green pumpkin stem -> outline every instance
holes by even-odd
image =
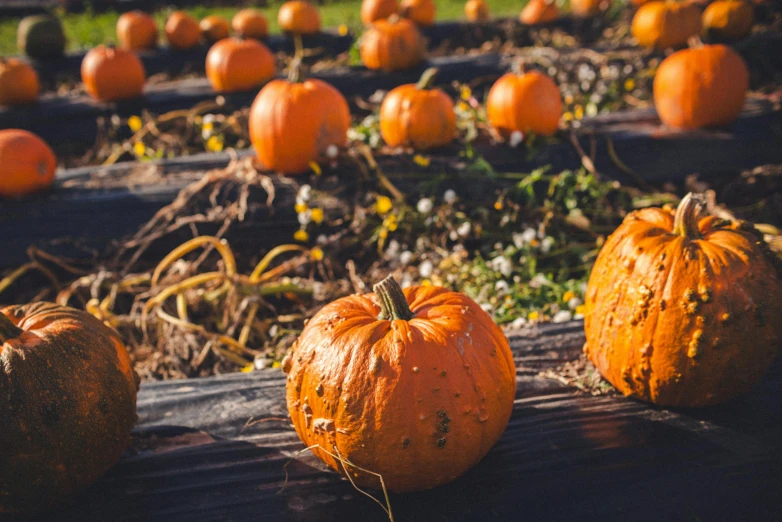
[[[402,289],[398,282],[391,275],[373,286],[374,291],[379,297],[381,301],[381,313],[379,317],[380,320],[408,320],[413,319],[414,315],[410,308]]]
[[[18,338],[23,332],[23,330],[19,328],[4,314],[0,312],[0,346],[8,340]]]
[[[701,216],[706,203],[705,197],[701,194],[688,193],[681,201],[675,212],[673,229],[673,233],[680,236],[691,239],[697,239],[702,237],[698,225],[699,220]]]
[[[416,85],[417,88],[421,90],[427,90],[431,88],[434,82],[434,80],[438,72],[437,68],[432,67],[425,70]]]

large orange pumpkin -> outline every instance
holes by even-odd
[[[398,10],[398,5],[397,0],[363,0],[360,15],[362,23],[368,25],[375,21],[388,18],[392,15],[396,14]]]
[[[428,26],[434,24],[436,16],[436,6],[433,0],[401,0],[399,12],[402,17],[409,19],[421,26]]]
[[[488,93],[486,105],[488,119],[494,128],[506,139],[515,131],[525,134],[530,132],[541,135],[552,135],[557,131],[562,112],[562,103],[559,90],[553,80],[544,74],[536,71],[522,72],[518,73],[508,73],[497,80]]]
[[[56,158],[50,147],[38,136],[28,131],[16,129],[5,129],[0,131],[0,197],[17,197],[33,193],[48,187],[54,182],[56,164]]]
[[[554,0],[530,0],[520,13],[519,20],[524,24],[530,25],[550,23],[556,20],[560,17],[560,11]]]
[[[418,65],[424,58],[426,44],[420,32],[414,23],[406,19],[401,19],[393,14],[389,19],[376,21],[369,27],[362,37],[360,45],[360,54],[362,62],[367,68],[384,70],[388,72],[407,69]]]
[[[157,45],[158,35],[158,30],[154,18],[148,14],[138,10],[125,13],[120,16],[117,22],[116,28],[117,36],[120,46],[125,49],[132,50],[152,49]]]
[[[490,14],[488,4],[483,0],[469,0],[465,3],[464,10],[466,18],[469,22],[482,22],[490,20]]]
[[[266,46],[254,39],[243,40],[235,38],[226,38],[214,44],[210,49],[206,58],[206,74],[214,90],[221,92],[244,90],[259,86],[274,76],[276,67],[274,57]]]
[[[23,105],[33,103],[38,100],[40,89],[40,85],[37,74],[33,68],[28,64],[17,59],[10,58],[8,59],[0,59],[0,105],[5,106]]]
[[[702,21],[703,27],[707,35],[711,37],[729,41],[742,39],[750,33],[754,20],[753,6],[749,3],[741,0],[717,0],[708,6],[703,14]]]
[[[284,3],[280,8],[278,14],[278,24],[281,30],[287,32],[295,34],[313,34],[319,32],[321,27],[321,21],[318,9],[307,1],[299,0],[291,0]]]
[[[653,84],[654,102],[660,119],[669,126],[688,129],[725,125],[734,121],[742,110],[749,86],[749,74],[744,60],[734,51],[725,45],[717,44],[682,50],[672,54],[661,63],[656,72]]]
[[[638,9],[633,18],[631,26],[632,34],[641,46],[663,49],[671,47],[679,47],[685,45],[690,37],[698,34],[701,30],[701,12],[695,4],[656,0],[644,4]]]
[[[168,17],[164,28],[166,36],[169,43],[172,48],[182,50],[190,49],[198,45],[201,35],[201,30],[198,22],[191,16],[183,11],[176,11]]]
[[[697,407],[718,404],[747,391],[761,378],[778,352],[782,341],[782,323],[777,319],[782,306],[782,274],[759,234],[748,224],[701,216],[702,198],[690,194],[682,200],[675,213],[670,209],[648,208],[631,213],[605,243],[592,269],[585,302],[586,353],[605,378],[624,393],[664,406]]]
[[[225,19],[217,15],[210,15],[201,20],[199,26],[203,39],[209,44],[213,44],[218,41],[230,36],[230,25]]]
[[[452,141],[456,130],[456,121],[453,100],[441,90],[431,88],[437,70],[433,68],[425,72],[418,83],[402,85],[391,90],[384,99],[381,105],[379,116],[381,134],[385,142],[391,147],[406,146],[424,150],[444,146]]]
[[[514,360],[504,333],[474,301],[462,294],[439,287],[414,287],[403,290],[391,277],[375,285],[375,294],[347,296],[323,307],[308,323],[283,366],[288,372],[287,393],[288,410],[299,437],[320,459],[342,474],[348,473],[357,485],[379,488],[378,478],[357,468],[380,474],[388,490],[398,492],[425,490],[452,481],[480,461],[504,432],[513,409],[516,385]],[[332,454],[353,465],[340,463]]]
[[[253,9],[242,9],[232,18],[232,26],[237,35],[244,38],[252,38],[260,40],[268,37],[268,22],[262,13]]]
[[[94,98],[101,101],[115,101],[137,97],[143,93],[145,81],[145,72],[142,62],[133,52],[118,48],[108,47],[101,45],[89,51],[84,57],[81,67],[81,75],[86,91]]]

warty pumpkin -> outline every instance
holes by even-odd
[[[230,33],[230,27],[228,22],[223,18],[217,15],[210,15],[201,20],[199,26],[202,37],[208,44],[213,44],[225,38],[229,37]]]
[[[171,14],[167,20],[164,28],[167,40],[172,48],[180,50],[185,50],[190,49],[198,45],[201,35],[201,30],[199,24],[194,18],[184,11],[176,11]]]
[[[343,475],[347,472],[358,486],[380,488],[378,477],[358,470],[357,466],[381,475],[388,490],[398,492],[425,490],[452,481],[476,464],[491,449],[506,427],[513,409],[516,385],[514,360],[504,333],[480,307],[467,296],[439,287],[412,287],[404,290],[390,277],[374,286],[374,294],[354,295],[337,300],[322,308],[307,324],[282,366],[287,372],[287,406],[299,437],[321,460]],[[343,464],[332,455],[355,465]]]
[[[689,38],[700,33],[701,29],[701,11],[695,4],[671,1],[673,0],[659,1],[655,0],[644,4],[638,9],[633,18],[631,25],[631,33],[641,46],[662,49],[685,46]]]
[[[17,38],[17,46],[26,55],[36,59],[49,59],[61,57],[64,53],[66,42],[65,34],[60,20],[56,17],[49,15],[32,15],[22,19],[18,27]]]
[[[81,73],[82,81],[88,94],[99,101],[117,101],[137,97],[143,93],[145,82],[145,72],[142,62],[132,51],[101,45],[90,50],[83,59],[81,66]]]
[[[128,50],[138,50],[151,49],[156,47],[158,38],[158,30],[154,18],[150,15],[144,12],[136,10],[122,14],[117,21],[116,30],[118,41],[121,47]]]
[[[37,102],[40,90],[40,85],[37,73],[29,64],[14,58],[4,59],[0,59],[0,105],[5,106],[11,106],[29,104]]]
[[[434,0],[402,0],[400,4],[399,12],[402,17],[409,19],[421,26],[428,26],[434,24],[436,17],[436,5]]]
[[[244,38],[253,38],[259,40],[266,38],[268,35],[268,23],[264,15],[259,11],[252,9],[242,9],[232,18],[232,26],[237,35]]]
[[[754,14],[752,4],[742,0],[717,0],[709,5],[705,10],[702,17],[702,23],[704,31],[708,37],[729,41],[739,40],[747,36],[751,31],[754,20]]]
[[[576,16],[585,17],[589,17],[598,15],[603,11],[607,10],[609,2],[605,2],[604,0],[570,0],[570,6],[571,10]]]
[[[306,1],[300,0],[289,0],[282,5],[278,12],[278,24],[281,30],[287,32],[294,34],[314,34],[320,31],[321,25],[320,15],[318,9],[313,5]]]
[[[631,213],[605,243],[600,252],[590,275],[585,302],[586,353],[604,377],[623,393],[663,406],[698,407],[721,403],[747,391],[761,378],[777,354],[782,342],[782,325],[777,316],[782,307],[782,272],[758,232],[750,224],[701,215],[705,199],[689,193],[675,209],[648,208]]]
[[[125,347],[115,332],[87,313],[49,303],[34,303],[0,309],[0,425],[0,512],[30,513],[48,508],[69,498],[98,479],[121,458],[131,439],[131,430],[136,421],[136,397],[138,382]]]
[[[518,71],[505,74],[494,83],[487,96],[486,105],[488,119],[494,128],[507,140],[513,132],[532,133],[542,135],[552,135],[557,131],[562,112],[562,101],[558,87],[551,78],[537,71],[524,72],[520,65]]]
[[[662,122],[673,127],[689,129],[714,126],[726,125],[734,121],[740,114],[744,104],[749,85],[749,73],[746,65],[740,55],[725,45],[717,44],[682,50],[672,54],[661,63],[656,72],[653,83],[653,92],[655,107]]]
[[[520,22],[528,25],[543,24],[552,22],[559,19],[561,13],[554,0],[530,0],[522,10],[519,17]]]
[[[437,71],[431,67],[422,76],[418,83],[402,85],[391,90],[384,98],[379,113],[380,130],[385,143],[392,147],[411,146],[416,149],[425,150],[444,146],[452,141],[456,130],[456,120],[453,102],[449,96],[440,89],[431,88]]]
[[[244,90],[259,86],[274,76],[276,67],[275,60],[269,49],[257,40],[251,39],[226,38],[214,44],[207,54],[205,67],[207,77],[214,90],[220,92],[226,92]]]
[[[56,169],[56,157],[50,147],[38,136],[25,130],[15,129],[0,130],[0,197],[17,197],[33,193],[48,187],[53,183]]]
[[[426,43],[418,28],[412,21],[392,15],[389,19],[375,21],[361,37],[360,46],[360,55],[363,65],[371,69],[379,69],[389,72],[408,69],[417,65],[423,61],[426,49]]]
[[[397,0],[363,0],[360,13],[361,20],[364,25],[368,25],[378,20],[386,19],[397,13],[399,8],[398,5]]]
[[[482,22],[490,20],[490,13],[488,5],[484,0],[468,0],[465,4],[464,8],[466,19],[470,22]]]

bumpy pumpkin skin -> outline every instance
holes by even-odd
[[[729,41],[739,40],[747,36],[751,31],[754,20],[753,6],[748,2],[737,0],[717,0],[708,6],[703,13],[702,20],[704,31],[708,37]]]
[[[284,3],[280,8],[278,12],[278,24],[281,30],[287,32],[294,34],[314,34],[320,31],[321,25],[320,15],[318,9],[313,5],[306,1],[300,0],[291,0]]]
[[[107,47],[101,45],[89,51],[84,57],[81,67],[81,74],[85,89],[93,98],[102,101],[118,101],[137,97],[143,93],[146,78],[143,64],[135,53],[123,49]]]
[[[368,25],[378,20],[386,19],[397,13],[399,8],[398,5],[397,0],[363,0],[360,13],[360,17],[363,24]]]
[[[644,4],[640,7],[634,16],[631,25],[631,33],[641,46],[662,49],[685,46],[689,38],[700,33],[702,25],[700,9],[694,4],[655,0]]]
[[[522,74],[508,73],[497,80],[490,90],[486,102],[488,119],[494,128],[506,139],[515,131],[526,133],[532,132],[541,135],[552,135],[557,131],[562,112],[562,103],[559,89],[551,78],[537,71],[530,71]]]
[[[151,15],[141,11],[133,11],[122,14],[118,19],[116,29],[118,41],[123,49],[132,50],[139,50],[152,49],[156,47],[158,38],[158,32],[155,20]]]
[[[66,39],[62,25],[57,17],[46,15],[33,15],[25,18],[19,24],[17,36],[17,45],[20,50],[30,57],[38,59],[49,59],[61,57],[64,53],[66,43]]]
[[[254,39],[241,40],[234,38],[226,38],[214,44],[207,54],[205,67],[207,77],[214,90],[220,92],[227,92],[250,89],[259,86],[274,76],[276,67],[274,57],[266,46]]]
[[[38,100],[40,89],[40,85],[37,74],[33,68],[28,64],[19,60],[11,58],[4,60],[0,59],[0,105],[5,106],[9,106],[22,105],[34,103]]]
[[[242,9],[232,18],[232,26],[237,35],[244,38],[251,38],[259,40],[266,38],[268,35],[268,22],[261,12],[253,9]]]
[[[399,11],[401,16],[412,21],[421,26],[428,26],[434,24],[436,17],[436,3],[432,0],[402,0],[400,4]]]
[[[521,11],[519,19],[524,24],[530,25],[550,23],[556,20],[560,17],[560,11],[554,0],[531,0]]]
[[[599,254],[590,276],[585,303],[586,353],[605,378],[623,393],[663,406],[700,407],[721,403],[748,391],[764,374],[778,352],[782,341],[782,323],[777,319],[782,306],[782,279],[760,237],[749,224],[727,222],[711,217],[699,219],[691,212],[688,218],[690,232],[684,235],[674,233],[674,213],[670,210],[651,208],[632,212],[608,239]]]
[[[363,65],[370,69],[378,69],[390,72],[408,69],[417,65],[423,61],[426,49],[426,45],[423,37],[415,24],[408,19],[400,19],[394,15],[386,20],[379,20],[373,23],[362,36],[360,46],[360,55]]]
[[[0,512],[31,512],[43,510],[64,501],[95,481],[119,460],[131,440],[131,430],[136,421],[136,397],[138,381],[125,348],[116,333],[88,314],[49,303],[35,303],[27,305],[7,307],[0,312],[25,333],[8,339],[6,326],[0,327],[5,342],[0,342],[0,444]]]
[[[26,130],[14,129],[0,130],[0,197],[18,197],[30,194],[49,187],[54,181],[57,160],[54,153],[51,149],[40,137]]]
[[[512,412],[516,386],[514,359],[502,331],[476,303],[464,295],[437,287],[415,287],[406,289],[402,298],[413,312],[413,319],[381,320],[378,294],[355,295],[340,299],[324,307],[309,321],[283,367],[288,370],[287,405],[296,431],[306,446],[317,445],[364,469],[381,474],[388,490],[398,492],[425,490],[453,480],[475,465],[501,437]],[[361,486],[380,488],[377,477],[349,467],[352,479]],[[312,451],[331,467],[344,475],[342,464],[318,447]]]
[[[172,48],[180,50],[185,50],[190,49],[198,45],[201,37],[201,30],[198,22],[192,17],[184,11],[176,11],[171,14],[167,20],[164,28],[167,40]]]

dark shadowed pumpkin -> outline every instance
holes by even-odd
[[[739,40],[750,34],[754,20],[753,6],[748,2],[741,0],[717,0],[709,5],[705,10],[702,17],[702,22],[704,31],[708,37],[728,41]]]
[[[53,151],[40,137],[26,130],[14,129],[0,130],[0,197],[20,197],[44,189],[53,183],[56,166],[56,158]]]
[[[235,38],[226,38],[214,44],[209,50],[206,60],[206,74],[214,90],[220,92],[227,92],[248,89],[259,86],[274,76],[276,67],[274,57],[266,46],[254,39],[243,40]]]
[[[201,20],[198,27],[200,28],[202,37],[207,44],[213,44],[229,36],[230,34],[230,25],[225,19],[217,15],[210,15]]]
[[[278,12],[278,25],[282,31],[294,34],[314,34],[320,31],[321,25],[320,15],[317,7],[306,1],[300,0],[289,0],[282,5]]]
[[[398,5],[397,0],[363,0],[360,15],[362,23],[368,25],[375,21],[385,19],[397,13],[399,8]]]
[[[260,40],[268,37],[268,22],[262,13],[253,9],[242,9],[232,18],[232,26],[237,35],[244,38],[252,38]]]
[[[436,17],[436,5],[434,0],[402,0],[399,9],[399,14],[403,17],[412,21],[421,26],[428,26],[434,24]]]
[[[166,36],[170,46],[175,49],[184,50],[192,48],[198,45],[201,37],[201,30],[198,22],[191,16],[183,11],[176,11],[171,14],[167,20],[164,28]]]
[[[469,0],[465,3],[464,10],[466,19],[471,22],[482,22],[490,20],[490,13],[488,5],[484,0]]]
[[[22,19],[18,27],[17,38],[17,46],[24,54],[37,59],[49,59],[61,57],[65,51],[66,37],[61,23],[58,18],[48,15],[33,15]]]
[[[85,89],[93,98],[102,101],[117,101],[140,96],[143,92],[146,77],[143,64],[136,54],[131,51],[101,45],[89,51],[84,57],[81,67],[81,74]]]
[[[700,33],[702,27],[700,10],[696,5],[682,2],[675,2],[671,0],[661,1],[655,0],[642,5],[634,15],[631,26],[632,34],[641,46],[662,49],[685,46],[689,38]]]
[[[372,69],[379,69],[389,72],[408,69],[417,65],[423,60],[426,46],[424,39],[416,25],[409,20],[392,15],[389,19],[376,21],[369,27],[361,38],[360,47],[361,60],[365,67]]]
[[[562,103],[559,89],[551,78],[537,71],[524,72],[520,65],[517,72],[508,73],[497,80],[490,90],[486,100],[487,116],[493,127],[506,139],[515,131],[525,134],[531,132],[542,135],[550,135],[556,132],[562,112]]]
[[[158,36],[158,32],[155,20],[151,15],[141,11],[133,11],[122,14],[117,21],[116,30],[119,43],[122,48],[130,50],[134,50],[153,49],[157,44]]]
[[[20,60],[12,58],[6,59],[0,58],[0,106],[9,106],[30,104],[36,102],[38,98],[40,90],[40,85],[37,74],[33,68],[28,64]]]
[[[557,20],[560,16],[560,11],[554,0],[530,0],[520,13],[519,20],[524,24],[531,25],[549,23]]]

